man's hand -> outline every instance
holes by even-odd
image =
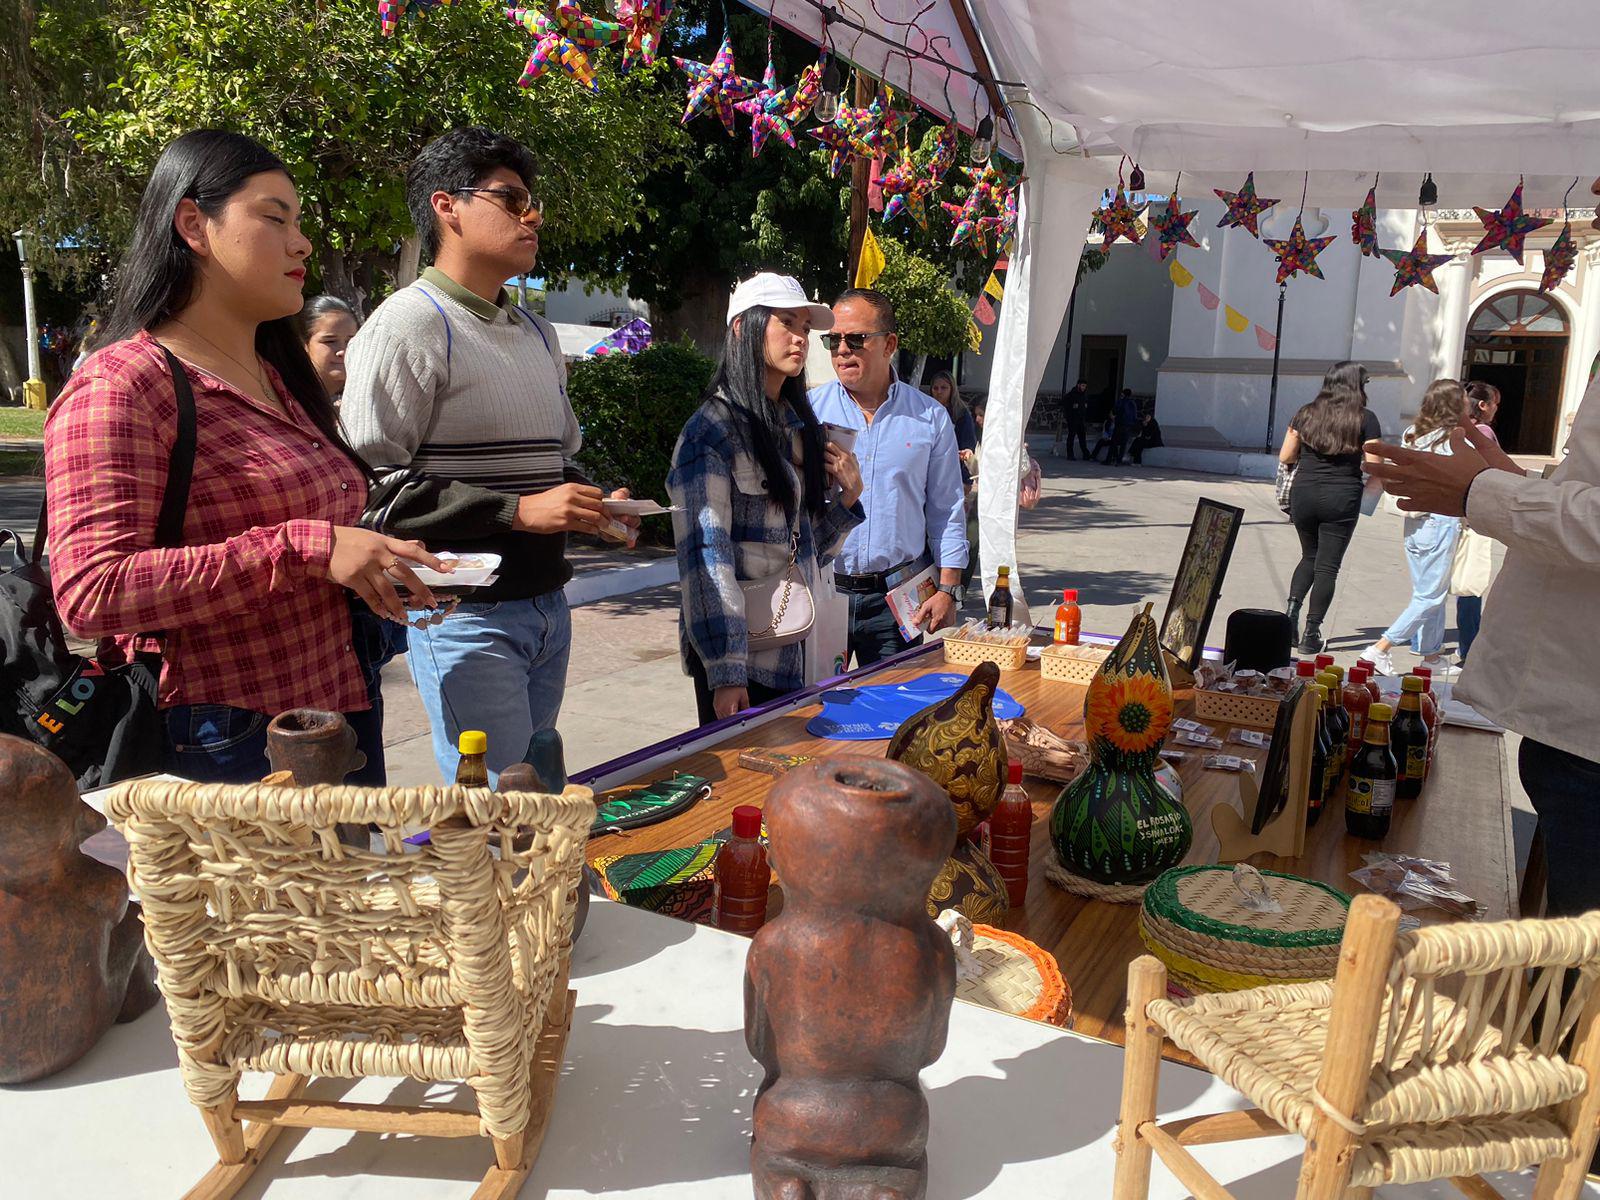
[[[750,707],[748,691],[746,687],[721,687],[714,690],[714,711],[717,719],[725,719]]]
[[[1405,512],[1429,512],[1447,516],[1464,516],[1467,491],[1474,477],[1491,467],[1476,447],[1469,442],[1466,431],[1459,427],[1451,434],[1452,455],[1443,455],[1372,441],[1365,444],[1365,452],[1379,456],[1380,462],[1367,464],[1367,473],[1383,482],[1384,490],[1398,497],[1398,507]]]
[[[609,519],[601,503],[601,490],[595,487],[574,483],[566,483],[541,493],[523,496],[519,499],[513,525],[514,530],[544,534],[566,532],[595,534]]]
[[[913,618],[913,623],[930,634],[952,623],[956,607],[954,598],[945,592],[937,592],[918,608]]]
[[[1501,448],[1496,440],[1485,432],[1468,417],[1463,419],[1459,427],[1468,442],[1479,454],[1492,469],[1502,470],[1519,475],[1526,475],[1525,470]],[[1456,442],[1452,439],[1453,449]]]
[[[626,545],[630,550],[636,546],[638,531],[642,521],[637,515],[625,515],[617,514],[610,518],[627,529]],[[632,498],[630,488],[621,488],[612,492],[608,498],[614,500],[628,500]]]
[[[840,502],[846,507],[852,507],[861,496],[863,484],[857,460],[853,454],[832,443],[827,443],[824,448],[826,474],[840,487]]]

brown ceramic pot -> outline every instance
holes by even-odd
[[[895,762],[844,756],[796,768],[776,783],[764,809],[773,866],[784,882],[786,905],[755,937],[746,961],[746,1041],[766,1073],[754,1107],[753,1182],[759,1200],[918,1200],[926,1193],[928,1112],[918,1075],[944,1048],[955,983],[954,950],[924,908],[929,886],[955,845],[956,815],[948,799],[925,775]]]
[[[274,772],[290,771],[296,785],[302,787],[343,784],[348,774],[364,766],[367,758],[356,747],[356,735],[342,714],[304,708],[286,711],[273,718],[267,729],[267,754]],[[337,836],[342,843],[362,850],[370,848],[369,832],[363,825],[342,823],[337,826]]]

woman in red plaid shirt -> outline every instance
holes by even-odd
[[[366,501],[367,470],[344,442],[331,404],[294,329],[310,246],[300,231],[298,197],[283,162],[249,138],[223,132],[196,130],[163,151],[141,200],[133,242],[119,272],[117,297],[96,353],[75,373],[52,409],[46,426],[46,475],[53,588],[61,618],[72,632],[101,639],[100,662],[111,665],[159,644],[164,660],[159,693],[174,772],[203,781],[249,782],[266,775],[265,733],[269,717],[298,706],[342,712],[350,719],[370,766],[351,782],[382,782],[381,710],[370,705],[360,656],[379,625],[364,610],[404,621],[403,588],[417,606],[434,602],[406,563],[440,566],[422,547],[355,527]],[[193,477],[179,547],[154,548],[177,415],[175,384],[163,347],[176,356],[194,394],[197,432]],[[137,635],[160,631],[160,642],[140,643]]]

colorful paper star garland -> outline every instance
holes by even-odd
[[[730,36],[726,33],[713,62],[706,64],[674,57],[673,62],[688,75],[691,81],[682,123],[686,124],[695,117],[709,110],[720,120],[731,137],[735,131],[735,104],[756,94],[760,86],[736,73]]]
[[[647,68],[656,61],[661,32],[672,11],[674,0],[619,0],[617,7],[618,21],[625,31],[625,37],[622,67],[624,73],[636,67]]]
[[[1379,247],[1376,228],[1376,184],[1369,191],[1361,207],[1352,213],[1352,239],[1359,248],[1362,256],[1377,258],[1383,253]]]
[[[815,139],[829,152],[828,167],[830,176],[837,178],[843,166],[854,153],[855,136],[846,125],[841,125],[837,116],[835,121],[806,131],[809,136]],[[840,117],[846,110],[841,106]]]
[[[926,199],[936,188],[938,182],[923,174],[907,152],[881,177],[881,187],[886,200],[884,208],[884,223],[891,221],[908,214],[922,229],[927,229]]]
[[[1518,184],[1505,206],[1499,210],[1489,210],[1475,206],[1474,210],[1485,225],[1485,235],[1471,254],[1476,255],[1498,247],[1503,248],[1521,266],[1523,259],[1524,242],[1529,233],[1554,222],[1550,219],[1529,217],[1523,211],[1522,203],[1523,183],[1520,179]]]
[[[805,116],[817,98],[824,64],[820,63],[807,67],[795,84],[780,91],[769,38],[769,58],[760,89],[753,97],[736,103],[733,107],[752,118],[752,157],[759,156],[769,135],[775,132],[791,149],[797,146],[792,124]]]
[[[1265,244],[1272,249],[1278,260],[1276,282],[1282,284],[1295,275],[1302,272],[1320,279],[1324,277],[1316,260],[1321,251],[1337,239],[1333,236],[1311,239],[1307,239],[1301,216],[1297,217],[1289,238],[1280,240],[1265,239]]]
[[[451,5],[456,0],[379,0],[378,11],[381,34],[386,37],[393,36],[400,22],[407,17],[419,18],[435,7]]]
[[[987,254],[990,235],[1004,225],[1004,217],[989,214],[988,209],[1003,210],[1005,177],[991,165],[980,168],[962,168],[962,173],[968,177],[971,187],[965,201],[959,205],[942,201],[942,206],[955,222],[955,228],[950,246],[955,247],[971,243],[982,253]]]
[[[1123,186],[1119,182],[1113,200],[1094,212],[1094,216],[1100,223],[1104,232],[1104,245],[1108,250],[1120,236],[1133,244],[1139,244],[1143,232],[1138,210],[1128,202]]]
[[[1383,250],[1381,254],[1395,264],[1396,270],[1391,296],[1410,286],[1420,285],[1437,294],[1438,290],[1433,277],[1434,269],[1451,261],[1452,254],[1435,255],[1427,253],[1427,230],[1425,226],[1418,234],[1411,251]]]
[[[1577,248],[1571,233],[1570,219],[1564,222],[1562,230],[1544,256],[1544,266],[1538,290],[1546,293],[1559,285],[1576,262]]]
[[[584,13],[577,4],[564,2],[556,4],[553,16],[537,10],[518,8],[506,9],[506,17],[538,40],[517,85],[526,88],[536,79],[559,67],[576,83],[593,93],[598,91],[598,83],[587,51],[615,44],[625,36],[624,27],[613,22],[599,20]]]
[[[1264,211],[1278,203],[1278,199],[1265,199],[1257,196],[1252,172],[1251,171],[1239,192],[1227,192],[1220,189],[1213,189],[1215,193],[1227,206],[1227,210],[1218,224],[1218,228],[1238,227],[1246,229],[1253,237],[1259,238],[1259,217]]]
[[[1171,194],[1164,211],[1158,212],[1151,220],[1159,239],[1159,260],[1163,261],[1182,244],[1198,248],[1199,244],[1189,230],[1189,225],[1197,214],[1198,210],[1185,213],[1181,211],[1181,199],[1175,194]]]

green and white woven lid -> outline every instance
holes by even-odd
[[[1266,870],[1258,872],[1267,892],[1281,911],[1263,912],[1249,904],[1246,892],[1236,883],[1233,865],[1203,865],[1175,868],[1159,876],[1144,893],[1143,905],[1146,916],[1218,941],[1244,943],[1265,948],[1296,950],[1336,948],[1341,940],[1351,898],[1332,886],[1299,876]]]

